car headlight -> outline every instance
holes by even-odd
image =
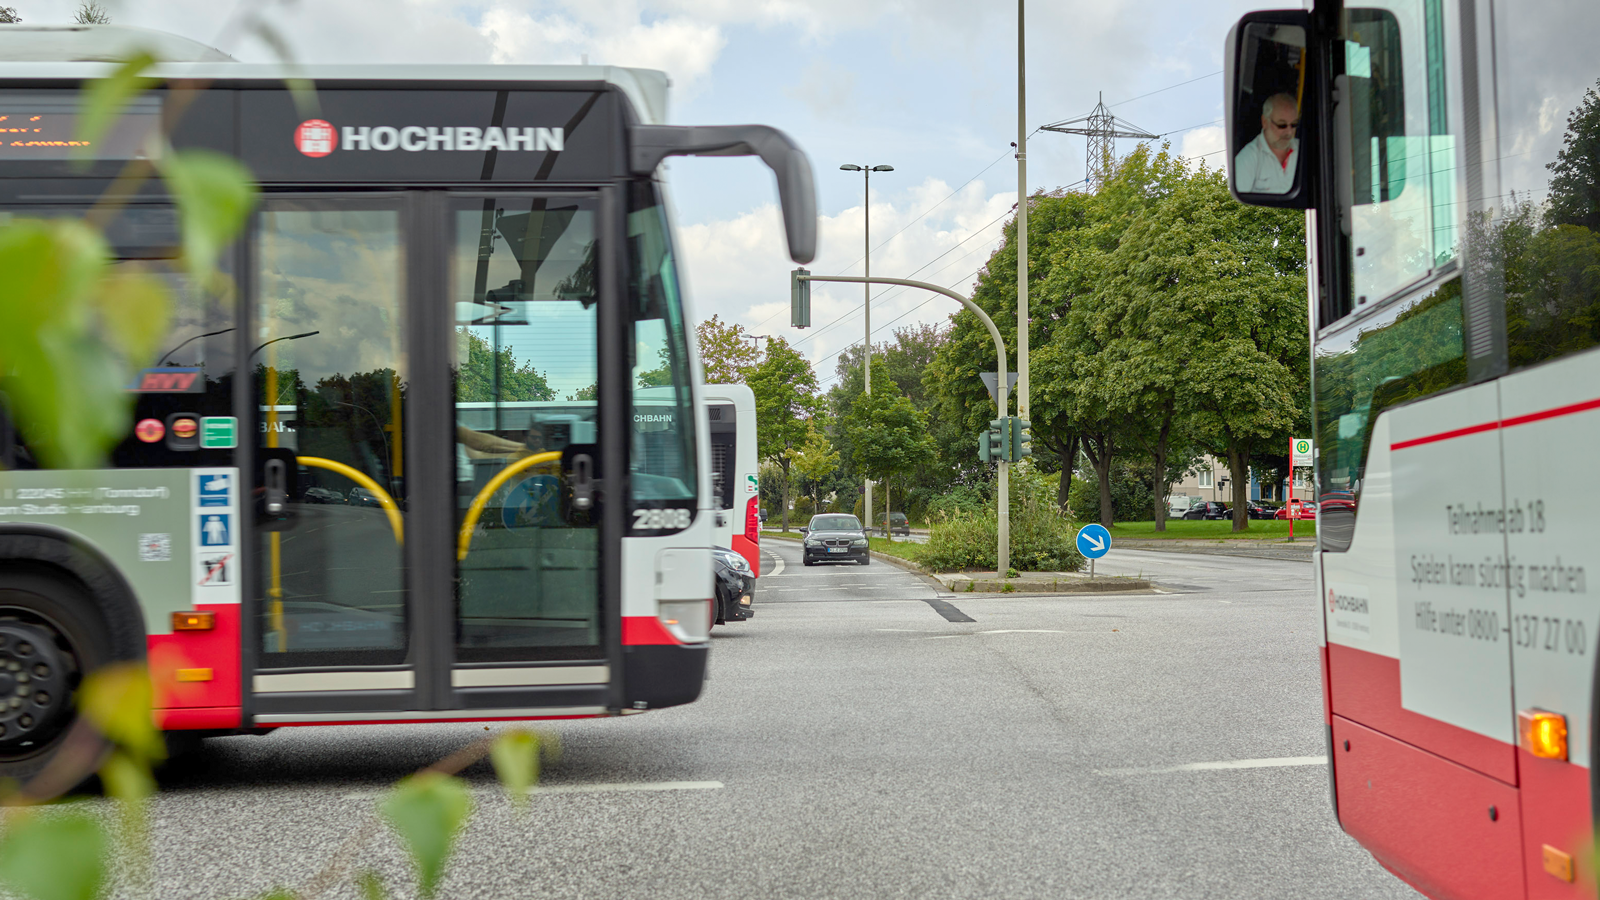
[[[864,547],[869,545],[869,540],[865,538],[861,538],[852,541],[852,545],[858,547]]]
[[[804,546],[811,547],[820,546],[821,544],[820,540],[808,537],[803,540]]]

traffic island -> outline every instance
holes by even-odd
[[[1085,573],[1059,572],[1026,572],[1010,578],[1004,578],[997,572],[973,571],[950,573],[932,573],[932,577],[953,593],[996,593],[1019,592],[1042,593],[1102,593],[1152,590],[1151,582],[1145,579],[1119,576],[1091,576]]]

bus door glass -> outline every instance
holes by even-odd
[[[255,597],[259,605],[262,667],[403,663],[408,645],[408,594],[402,554],[406,511],[404,428],[409,374],[404,346],[403,241],[399,201],[278,199],[264,199],[255,241],[256,333],[250,359],[259,405],[256,513],[260,542]],[[362,687],[411,690],[409,673],[396,673],[391,681],[363,681]],[[337,678],[311,686],[285,681],[284,691],[341,690]],[[271,676],[257,679],[257,692],[274,693]]]
[[[578,482],[597,474],[599,427],[597,201],[579,194],[458,199],[452,205],[451,299],[454,305],[454,357],[456,517],[456,660],[465,664],[523,660],[593,660],[603,658],[599,584],[601,503]],[[459,676],[458,685],[478,682]]]

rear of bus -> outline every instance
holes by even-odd
[[[704,386],[702,395],[709,428],[710,449],[711,495],[714,499],[714,546],[732,550],[745,558],[756,578],[761,574],[760,555],[759,481],[754,394],[748,386],[741,384],[713,384]]]
[[[1381,863],[1431,898],[1593,898],[1597,671],[1600,605],[1586,578],[1600,567],[1600,489],[1585,473],[1590,449],[1600,438],[1600,61],[1600,5],[1556,0],[1385,0],[1354,5],[1318,0],[1307,9],[1251,12],[1233,30],[1226,49],[1229,175],[1235,196],[1246,203],[1306,210],[1319,542],[1313,565],[1324,628],[1321,652],[1332,800],[1339,823]]]
[[[154,271],[171,285],[178,306],[157,355],[132,362],[130,431],[99,470],[46,468],[33,423],[0,406],[0,662],[41,682],[25,704],[0,711],[0,776],[26,781],[54,757],[74,719],[75,686],[109,661],[148,659],[160,728],[219,734],[298,725],[511,720],[618,715],[690,702],[700,694],[709,650],[713,529],[709,443],[658,164],[671,155],[757,155],[776,173],[791,256],[813,257],[816,217],[809,162],[789,138],[766,126],[665,126],[665,75],[615,67],[310,66],[291,74],[316,82],[318,110],[302,112],[277,67],[233,63],[211,49],[165,35],[159,87],[139,96],[81,167],[69,158],[83,82],[109,74],[113,60],[150,34],[136,29],[0,27],[0,115],[33,131],[0,144],[0,220],[83,216],[150,147],[205,148],[236,156],[256,175],[262,194],[245,233],[218,261],[237,289],[230,298],[197,289],[182,274],[177,210],[157,178],[124,197],[105,231],[116,265]]]

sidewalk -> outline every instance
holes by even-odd
[[[953,573],[928,573],[933,578],[953,593],[968,593],[1033,592],[1059,594],[1070,593],[1101,593],[1151,590],[1151,584],[1148,580],[1130,577],[1099,575],[1092,577],[1086,573],[1052,572],[1024,572],[1013,578],[1002,579],[997,572],[970,571]]]

